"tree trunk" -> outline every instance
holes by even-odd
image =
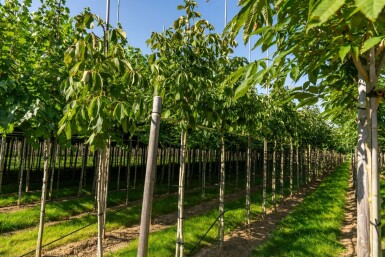
[[[202,171],[202,192],[201,197],[202,195],[202,200],[205,199],[206,180],[206,176],[207,160],[207,152],[209,151],[205,150],[207,151],[203,151],[203,162],[202,166],[203,164]]]
[[[29,190],[30,175],[30,171],[32,167],[31,166],[31,161],[32,157],[33,149],[31,145],[28,145],[27,152],[27,160],[28,160],[26,164],[26,177],[25,192],[28,192]],[[1,156],[1,152],[0,154]]]
[[[0,151],[0,193],[2,193],[2,181],[4,169],[5,160],[6,144],[6,137],[2,137]]]
[[[183,211],[184,205],[184,191],[185,177],[186,155],[187,132],[184,130],[182,130],[181,137],[180,161],[179,178],[178,202],[178,209],[177,228],[176,251],[175,257],[183,257],[184,255],[184,242],[183,227],[184,209]]]
[[[120,180],[122,164],[123,161],[124,151],[122,148],[117,148],[118,158],[117,158],[119,161],[118,166],[117,183],[117,190],[120,190]]]
[[[224,214],[223,216],[224,210],[224,205],[225,185],[225,148],[224,133],[222,129],[221,138],[221,144],[220,175],[220,189],[219,194],[220,192],[219,199],[219,215],[221,215],[219,219],[218,235],[219,241],[219,249],[221,253],[223,245],[224,239]]]
[[[109,139],[107,145],[106,154],[105,159],[106,157],[105,165],[106,175],[105,173],[104,189],[104,193],[103,191],[104,197],[103,201],[104,205],[104,209],[103,207],[104,212],[103,219],[104,217],[103,226],[103,231],[102,236],[103,234],[103,239],[105,238],[106,226],[107,209],[108,191],[110,171],[110,163],[111,143],[111,139]]]
[[[83,183],[84,174],[86,173],[87,163],[88,145],[89,144],[84,145],[83,143],[82,160],[82,166],[81,171],[79,184],[78,191],[78,197],[80,197],[82,195]]]
[[[57,140],[55,137],[52,150],[52,162],[51,176],[49,194],[49,201],[52,201],[52,195],[54,179],[55,167],[56,163],[57,147]]]
[[[276,165],[276,141],[274,141],[273,152],[273,157],[272,155],[273,161],[272,166],[273,164],[272,171],[272,202],[274,211],[277,211],[276,202]]]
[[[127,159],[127,167],[126,184],[126,205],[128,205],[129,199],[129,192],[130,182],[131,160],[132,144],[132,140],[130,140]],[[134,183],[134,187],[135,189],[135,185]]]
[[[358,113],[358,140],[357,149],[358,153],[357,176],[357,257],[368,257],[370,253],[369,226],[369,210],[368,195],[369,185],[368,176],[366,168],[367,162],[365,147],[365,143],[367,139],[367,133],[366,112],[365,110],[366,106],[365,102],[366,98],[366,86],[365,82],[359,74],[358,88],[359,94],[358,100],[359,104]]]
[[[107,167],[108,169],[108,156],[109,158],[108,149],[107,145],[106,148],[98,150],[98,163],[97,165],[98,169],[97,192],[97,206],[98,232],[97,236],[98,240],[97,245],[97,257],[103,257],[103,244],[104,224],[105,219],[104,218],[105,210],[106,188],[105,186],[108,174]]]
[[[280,155],[280,203],[283,204],[284,198],[284,150],[283,145],[281,142]]]
[[[22,148],[22,152],[20,156],[20,165],[19,182],[18,200],[18,205],[20,208],[21,203],[22,189],[23,182],[24,166],[26,154],[26,150],[27,146],[26,138],[23,139]]]
[[[367,115],[368,123],[369,127],[368,128],[370,139],[370,143],[369,144],[371,156],[370,163],[368,161],[368,166],[371,166],[369,171],[371,175],[370,186],[370,202],[371,208],[370,212],[371,236],[372,241],[371,250],[371,256],[382,257],[381,236],[381,201],[382,203],[380,192],[380,182],[378,166],[378,127],[377,112],[379,103],[381,99],[381,96],[375,94],[375,83],[370,81],[367,85],[367,92],[371,92],[371,96],[366,98],[366,102],[370,105],[370,109],[366,112],[370,115]],[[374,65],[370,64],[370,77],[373,78],[375,77],[375,63],[372,64]],[[374,60],[374,47],[370,51],[370,56],[373,56]]]
[[[137,177],[137,170],[139,163],[138,165],[139,146],[138,148],[139,141],[138,139],[137,145],[134,151],[135,155],[134,160],[135,165],[134,172],[134,182],[133,189],[137,188],[136,187]]]
[[[61,160],[62,148],[59,146],[58,145],[59,149],[58,147],[59,151],[58,149],[59,156],[58,165],[57,180],[56,190],[58,191],[59,189],[60,176],[61,166]]]
[[[38,232],[38,236],[36,250],[36,257],[41,257],[43,234],[44,226],[45,210],[46,200],[47,184],[49,167],[48,166],[49,163],[50,139],[46,139],[48,140],[45,140],[44,149],[44,171],[43,180],[42,191],[41,202],[40,219]]]
[[[251,161],[251,137],[252,136],[248,135],[248,141],[247,156],[247,160],[246,179],[246,224],[248,231],[250,228],[250,185]],[[238,163],[237,161],[236,167],[238,167]]]
[[[297,192],[301,191],[300,190],[300,166],[299,151],[299,147],[297,144],[296,149],[296,174]]]
[[[168,188],[167,186],[167,191],[168,195],[170,193],[171,185],[171,176],[172,160],[172,149],[170,145],[168,148],[168,169],[167,182]]]
[[[289,175],[290,179],[289,177],[290,183],[289,181],[290,185],[290,196],[294,195],[293,194],[293,145],[292,140],[290,140],[290,144],[289,161]]]
[[[267,196],[266,192],[267,180],[267,170],[268,154],[267,141],[268,140],[264,139],[264,143],[263,166],[263,191],[262,210],[263,213],[262,214],[264,218],[266,214],[266,204]]]

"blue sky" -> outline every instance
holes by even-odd
[[[173,21],[184,13],[176,9],[178,5],[183,4],[183,0],[120,0],[120,21],[127,34],[128,41],[135,47],[142,49],[143,53],[151,53],[147,47],[145,42],[150,36],[152,31],[160,32],[163,30],[163,26],[167,28],[173,24]],[[222,33],[224,26],[224,4],[225,0],[196,0],[198,4],[198,11],[202,14],[202,18],[208,20],[216,28],[215,32]],[[67,0],[66,4],[70,9],[73,16],[81,12],[86,7],[90,7],[91,12],[95,13],[105,19],[106,17],[106,0]],[[227,13],[228,21],[240,10],[237,6],[238,0],[227,0]],[[117,12],[118,0],[110,0],[111,9],[110,10],[110,23],[115,27],[117,23]],[[235,55],[248,57],[248,46],[245,46],[240,36],[237,40],[239,44],[235,51]],[[254,50],[251,55],[252,60],[262,58],[261,54]],[[40,1],[34,0],[34,7]]]

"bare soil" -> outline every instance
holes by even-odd
[[[319,183],[319,180],[316,183],[303,192],[296,193],[291,197],[286,198],[282,205],[277,206],[277,211],[268,210],[264,219],[260,216],[255,219],[250,225],[249,229],[245,226],[235,230],[225,235],[222,249],[219,249],[217,245],[204,248],[194,255],[196,257],[212,257],[216,256],[225,257],[243,257],[250,256],[253,250],[254,249],[266,241],[274,230],[276,229],[278,222],[288,215],[298,204],[302,202],[305,196],[310,192],[314,190]]]
[[[346,251],[341,257],[352,257],[357,256],[356,249],[357,240],[356,219],[357,209],[355,197],[355,193],[353,187],[353,182],[351,178],[348,192],[346,197],[345,216],[342,229],[341,228],[341,233],[342,237],[341,238],[340,243],[345,247]]]
[[[42,255],[46,257],[67,257],[71,256],[82,257],[96,256],[97,237],[95,236],[78,242],[70,243],[45,252]],[[106,233],[106,236],[103,243],[104,251],[105,253],[114,252],[126,246],[131,241],[139,236],[140,227],[139,224],[131,227],[126,227],[111,231]],[[154,232],[165,229],[174,225],[177,219],[177,212],[152,218],[152,224],[150,228],[150,232]],[[215,199],[206,201],[201,204],[192,207],[185,210],[185,218],[196,216],[204,213],[214,208],[217,208],[219,203],[218,199]],[[226,196],[226,200],[231,201],[240,198],[246,193],[242,191]]]

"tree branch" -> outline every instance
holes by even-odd
[[[358,58],[360,57],[356,58],[355,54],[352,49],[350,52],[350,53],[352,57],[354,63],[358,71],[358,73],[362,75],[365,81],[369,81],[369,76],[367,72],[362,64],[361,60]]]
[[[382,53],[385,48],[385,45],[384,40],[382,40],[379,45],[376,51],[375,56],[377,57]]]
[[[381,59],[376,68],[376,73],[377,77],[379,77],[383,66],[384,66],[385,60],[385,52],[383,52],[382,55]]]

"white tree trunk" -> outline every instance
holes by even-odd
[[[283,145],[281,142],[280,155],[280,203],[282,204],[284,200],[284,150]]]
[[[20,156],[20,168],[19,183],[18,200],[18,205],[20,208],[21,203],[22,191],[23,178],[24,170],[24,166],[26,154],[27,143],[26,138],[23,139],[22,148],[22,152]]]
[[[357,257],[368,257],[370,253],[369,226],[369,212],[368,193],[369,185],[368,176],[366,168],[367,162],[367,157],[365,147],[365,143],[367,135],[366,112],[366,105],[365,101],[366,97],[366,84],[362,77],[359,75],[358,86],[358,103],[359,101],[358,110],[358,129],[357,160],[357,191],[356,189],[357,197]]]
[[[85,175],[86,171],[87,163],[88,145],[86,145],[82,144],[82,165],[80,177],[79,182],[78,192],[78,196],[79,198],[82,194],[83,184],[83,179]]]
[[[267,180],[267,170],[268,156],[267,141],[268,140],[264,139],[264,145],[263,164],[263,195],[262,206],[263,218],[266,214],[266,204],[267,196],[266,192]]]
[[[222,130],[221,139],[221,149],[220,170],[220,177],[219,206],[219,214],[223,214],[224,210],[224,205],[225,185],[225,148],[224,135]],[[222,250],[224,238],[224,215],[221,215],[219,219],[218,233],[219,245],[220,253]]]
[[[49,162],[50,148],[50,139],[46,139],[48,140],[45,140],[44,149],[44,171],[42,187],[41,205],[40,216],[40,220],[39,225],[37,242],[36,251],[36,257],[41,257],[42,251],[42,244],[44,225],[45,212],[46,200],[47,185],[48,177],[49,165],[48,167]]]
[[[56,163],[57,147],[57,139],[54,139],[54,142],[52,152],[53,150],[52,157],[52,167],[50,176],[51,176],[50,182],[49,197],[49,201],[52,201],[52,195],[54,179],[55,167]]]
[[[250,182],[251,164],[251,138],[249,134],[248,139],[247,160],[246,180],[246,220],[247,228],[249,231],[250,227]],[[237,161],[237,165],[238,167],[238,163]]]
[[[132,144],[132,140],[130,139],[129,147],[128,152],[127,158],[128,158],[127,162],[127,166],[126,183],[126,191],[127,189],[126,196],[126,205],[128,205],[129,199],[129,189],[130,185],[131,167],[131,160]]]
[[[185,173],[186,157],[186,150],[187,136],[187,132],[183,129],[181,135],[180,161],[179,178],[178,201],[178,209],[177,228],[176,251],[175,257],[183,257],[184,255],[184,241],[183,228],[184,194]]]

